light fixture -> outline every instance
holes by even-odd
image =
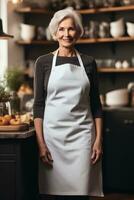
[[[6,39],[13,38],[13,35],[10,35],[3,32],[3,28],[2,19],[0,19],[0,39]]]

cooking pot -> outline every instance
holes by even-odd
[[[111,92],[106,93],[106,105],[111,106],[125,106],[129,104],[129,97],[128,90],[125,88],[121,89],[120,89],[109,91]]]

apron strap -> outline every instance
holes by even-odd
[[[80,66],[85,69],[83,63],[83,62],[79,53],[75,48],[75,51],[80,65]]]
[[[58,53],[59,50],[57,49],[53,57],[52,64],[52,70],[56,65],[56,61]]]

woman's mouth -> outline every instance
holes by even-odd
[[[63,41],[68,42],[72,42],[74,40],[71,38],[67,39],[63,39]]]

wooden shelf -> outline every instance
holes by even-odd
[[[101,13],[110,12],[125,11],[134,10],[134,5],[130,5],[128,6],[121,6],[115,7],[101,8],[91,9],[87,9],[79,10],[78,12],[81,14],[94,14]]]
[[[100,67],[99,69],[98,67],[98,72],[101,73],[129,73],[134,72],[134,67],[132,67],[125,69],[117,69],[113,67]]]
[[[77,44],[85,44],[96,43],[100,43],[115,42],[121,42],[130,41],[134,41],[134,37],[129,37],[125,36],[127,37],[112,38],[101,38],[85,39],[79,39],[77,42]],[[27,41],[20,40],[16,41],[17,44],[24,45],[33,45],[31,44],[40,45],[53,44],[57,42],[53,41],[41,40],[37,40]]]
[[[78,44],[93,43],[98,43],[113,42],[121,42],[130,41],[134,41],[134,37],[130,37],[126,36],[125,37],[111,38],[98,38],[86,39],[82,39],[78,40],[77,44],[78,42]]]
[[[15,42],[20,45],[33,45],[31,44],[36,45],[43,45],[54,44],[55,42],[56,41],[42,40],[37,40],[27,41],[19,40]]]
[[[15,12],[20,13],[29,13],[42,14],[53,14],[54,12],[53,11],[49,11],[46,9],[37,8],[25,7],[21,7],[23,8],[19,8],[15,9]]]
[[[90,9],[76,10],[81,14],[93,14],[109,12],[125,11],[127,11],[134,10],[134,5],[131,5],[127,6],[122,6],[114,7],[100,8]],[[16,12],[21,13],[33,13],[37,14],[35,13],[40,14],[53,14],[54,12],[50,10],[38,8],[24,7],[23,8],[19,8],[15,9]]]

